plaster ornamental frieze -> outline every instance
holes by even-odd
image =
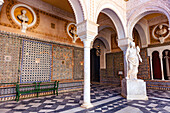
[[[152,33],[153,38],[160,41],[160,43],[164,43],[164,40],[170,36],[170,31],[167,29],[169,28],[168,24],[162,23],[157,25],[153,28]]]
[[[21,32],[26,33],[26,31],[28,27],[33,27],[31,26],[35,25],[36,21],[37,21],[37,17],[36,14],[32,8],[24,4],[17,4],[13,6],[11,10],[12,19],[16,22],[14,23],[17,23],[20,27],[21,25]]]
[[[77,34],[77,28],[75,23],[69,23],[67,26],[67,31],[68,35],[72,38],[73,42],[74,44],[78,38],[79,38]]]

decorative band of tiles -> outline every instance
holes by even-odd
[[[164,90],[170,90],[170,81],[166,81],[156,80],[149,80],[147,81],[146,82],[147,88],[157,89]]]

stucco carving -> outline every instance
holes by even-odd
[[[163,23],[157,25],[153,28],[152,33],[153,38],[160,41],[160,43],[164,43],[164,40],[169,37],[170,33],[168,29],[169,27],[167,24]]]
[[[11,14],[13,19],[17,24],[21,26],[21,31],[25,33],[27,28],[27,27],[31,27],[36,23],[37,19],[37,17],[33,9],[30,7],[24,4],[17,4],[13,6],[11,10]],[[28,23],[30,24],[27,23],[29,20],[27,16],[26,15],[27,11],[26,10],[30,11],[31,15],[30,13],[32,20],[33,18],[32,22]],[[19,15],[17,15],[17,13],[19,13],[14,11],[18,8],[22,7],[24,10],[21,11]],[[18,17],[19,20],[17,20]],[[16,18],[16,14],[17,16]]]
[[[77,28],[75,24],[76,23],[69,23],[67,26],[67,31],[68,35],[72,38],[73,41],[71,42],[75,43],[78,38],[79,38],[77,34]]]

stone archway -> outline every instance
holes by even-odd
[[[86,5],[82,5],[81,1],[79,0],[68,0],[74,12],[76,18],[76,22],[77,24],[84,21],[86,16],[85,11],[86,11],[84,7],[81,7]]]
[[[97,9],[95,13],[95,22],[97,22],[97,18],[98,18],[100,12],[104,13],[105,14],[111,19],[115,26],[116,30],[118,34],[116,35],[118,35],[118,39],[122,39],[125,38],[125,25],[126,27],[125,21],[122,15],[123,15],[120,11],[123,9],[119,9],[119,8],[115,3],[110,1],[111,0],[106,0],[101,2],[100,3],[97,7]]]
[[[156,6],[159,4],[146,4],[147,5],[143,5],[143,7],[141,7],[134,11],[131,12],[134,12],[130,14],[128,20],[127,24],[128,36],[131,37],[132,37],[132,34],[134,26],[136,25],[138,21],[142,19],[144,16],[155,13],[160,13],[166,15],[166,18],[167,16],[169,23],[169,27],[170,25],[170,15],[169,11],[170,12],[168,8],[162,4],[160,4],[158,5],[160,6]]]

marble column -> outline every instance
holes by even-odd
[[[162,52],[159,52],[160,56],[159,54],[161,66],[162,78],[163,81],[164,79],[164,72],[163,67],[162,56]]]
[[[89,20],[85,20],[82,22],[77,24],[77,33],[81,40],[83,41],[84,45],[84,92],[83,99],[84,97],[83,104],[80,106],[84,108],[90,108],[94,106],[91,104],[90,97],[90,49],[91,45],[90,47],[92,41],[93,41],[95,37],[98,33],[98,24],[97,24],[94,22]]]
[[[85,40],[83,41],[84,45],[84,93],[83,98],[84,96],[84,101],[82,105],[82,107],[87,108],[93,107],[92,103],[91,105],[90,96],[90,48],[91,40]]]
[[[170,80],[170,73],[169,70],[170,72],[169,67],[169,59],[168,52],[170,51],[165,51],[165,57],[164,57],[166,61],[166,67],[168,80]]]
[[[153,73],[152,60],[152,56],[150,56],[150,60],[151,72],[151,80],[153,80]]]

